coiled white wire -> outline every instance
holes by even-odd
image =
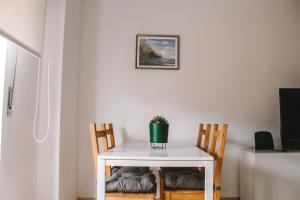
[[[47,127],[45,135],[40,139],[37,137],[36,132],[36,123],[38,114],[39,102],[39,98],[40,80],[40,71],[42,62],[40,58],[39,62],[38,71],[37,84],[36,101],[34,117],[33,126],[33,137],[36,142],[40,144],[44,142],[47,138],[49,134],[50,126],[51,115],[50,100],[50,65],[51,61],[50,58],[47,67],[47,106],[47,116],[48,118],[47,123]]]

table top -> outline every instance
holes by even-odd
[[[126,144],[121,144],[110,150],[99,155],[98,157],[99,159],[114,160],[170,160],[177,161],[175,160],[186,161],[211,161],[215,159],[212,156],[201,149],[192,144],[167,144],[167,149],[152,149],[150,143],[124,143]]]

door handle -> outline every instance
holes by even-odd
[[[12,112],[13,98],[13,87],[8,87],[8,97],[7,112],[7,116],[11,116]]]

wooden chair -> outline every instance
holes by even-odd
[[[209,142],[210,141],[211,125],[210,123],[206,124],[200,123],[199,126],[197,139],[196,146],[206,152],[208,152]],[[190,171],[195,171],[196,167],[185,168],[177,167],[169,168],[161,168],[160,179],[160,187],[163,188],[164,186],[164,180],[163,174],[167,172],[174,171],[178,171],[178,172],[182,171],[182,168],[185,171],[192,170]],[[201,167],[201,169],[200,173],[204,175],[205,171],[205,167]],[[164,199],[164,193],[160,193],[160,198],[161,200]]]
[[[97,168],[98,169],[97,157],[100,153],[100,149],[98,141],[98,138],[101,138],[101,140],[103,147],[103,151],[105,152],[109,150],[109,147],[107,139],[106,128],[104,123],[101,123],[100,125],[100,129],[101,130],[97,131],[95,123],[91,123],[90,126],[91,141],[92,147],[93,156],[94,164],[95,168],[96,176],[98,176]],[[106,174],[107,176],[111,176],[111,168],[112,167],[108,166],[106,168]]]
[[[209,153],[213,156],[216,162],[215,168],[214,179],[214,195],[213,193],[214,200],[220,200],[221,178],[222,165],[223,161],[226,141],[227,134],[228,124],[223,124],[221,130],[219,130],[219,125],[214,123],[213,132],[209,149]],[[204,191],[202,190],[167,190],[165,187],[164,179],[160,178],[160,186],[161,200],[183,200],[181,199],[188,200],[204,200]],[[218,150],[216,150],[217,148],[217,141],[219,141]],[[201,125],[200,128],[201,130]]]
[[[105,124],[103,123],[100,124],[100,128],[98,131],[95,123],[91,123],[90,126],[90,130],[91,140],[93,155],[96,176],[98,176],[97,167],[97,156],[100,155],[100,148],[98,143],[98,139],[100,138],[103,146],[103,151],[105,152],[111,149],[115,146],[114,139],[113,131],[111,131],[112,129],[112,124],[109,124],[109,128],[107,129]],[[155,200],[155,193],[127,193],[111,192],[107,192],[106,195],[106,199],[109,200]],[[107,176],[111,176],[111,167],[107,165],[106,170],[106,174]],[[107,138],[107,134],[108,135],[110,136],[111,146],[109,146]]]

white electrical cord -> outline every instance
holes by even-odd
[[[49,134],[50,126],[51,115],[50,114],[51,109],[50,108],[50,65],[51,61],[50,58],[47,67],[47,106],[47,115],[48,119],[47,123],[47,127],[45,135],[40,139],[36,136],[36,124],[38,113],[39,101],[39,97],[40,79],[40,74],[41,64],[42,62],[40,58],[39,62],[38,71],[37,83],[36,102],[34,117],[33,128],[33,137],[36,142],[40,144],[44,142],[47,138]]]

